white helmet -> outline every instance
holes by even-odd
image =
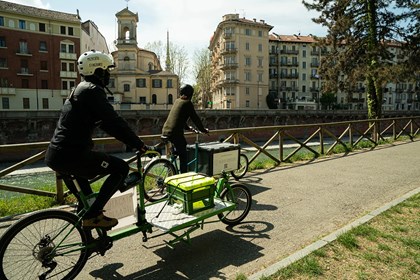
[[[108,54],[102,52],[98,52],[94,50],[83,53],[81,56],[80,56],[77,63],[79,72],[81,75],[86,76],[93,75],[95,71],[97,68],[101,68],[105,70],[112,67],[115,67],[114,61],[112,56]]]

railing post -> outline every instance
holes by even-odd
[[[323,131],[323,127],[321,124],[319,131],[320,148],[320,154],[322,154],[323,156],[324,152],[324,142]]]
[[[350,122],[349,127],[349,138],[350,148],[354,147],[353,146],[353,136],[352,125]]]
[[[281,162],[283,162],[284,156],[284,142],[283,131],[281,128],[279,131],[279,158]]]
[[[64,202],[64,198],[63,183],[62,179],[59,177],[57,173],[56,174],[56,199],[59,204],[63,204]]]

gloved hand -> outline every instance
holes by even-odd
[[[153,150],[153,147],[147,145],[143,145],[139,150],[140,154],[143,155],[146,151]]]

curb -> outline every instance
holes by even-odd
[[[420,187],[411,191],[377,209],[372,211],[368,214],[358,219],[339,229],[302,249],[298,251],[278,262],[268,267],[267,268],[252,275],[247,278],[249,280],[258,280],[265,277],[275,274],[278,270],[282,269],[308,255],[314,251],[323,247],[331,242],[335,240],[341,235],[347,232],[353,228],[361,225],[365,223],[394,206],[398,204],[419,193],[420,193]]]

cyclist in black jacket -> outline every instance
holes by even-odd
[[[111,55],[95,51],[90,51],[81,55],[77,62],[79,72],[84,80],[77,85],[63,105],[58,123],[46,153],[46,164],[60,174],[74,175],[80,187],[85,194],[92,193],[88,180],[98,175],[109,175],[103,184],[96,199],[87,213],[83,216],[83,227],[88,228],[100,227],[105,228],[111,228],[117,224],[119,220],[102,215],[103,207],[116,191],[124,188],[124,181],[128,174],[129,170],[128,164],[122,159],[102,152],[93,151],[92,135],[95,128],[99,127],[107,133],[129,146],[137,149],[144,153],[150,148],[131,130],[126,121],[117,114],[108,100],[105,88],[109,82],[110,72],[114,67],[114,61]],[[76,194],[76,190],[69,190]]]

